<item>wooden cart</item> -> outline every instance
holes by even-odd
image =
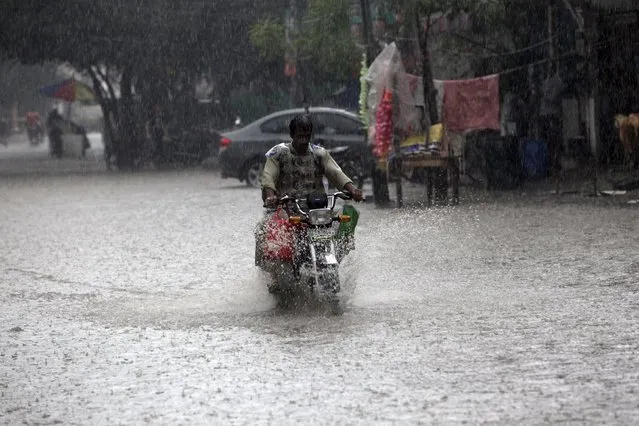
[[[452,205],[459,205],[460,163],[459,158],[454,156],[443,156],[433,155],[427,152],[422,153],[406,154],[396,154],[392,160],[397,163],[392,167],[397,169],[401,168],[403,176],[408,171],[412,169],[426,169],[427,177],[427,206],[432,206],[434,173],[435,169],[446,169],[450,178],[450,186],[452,190]],[[396,187],[397,207],[403,207],[403,195],[402,180],[401,176],[394,176]],[[389,171],[388,160],[382,160],[378,167]]]

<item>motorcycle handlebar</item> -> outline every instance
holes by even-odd
[[[353,194],[347,191],[340,191],[342,192],[337,192],[334,194],[332,195],[343,200],[352,200],[353,198]]]
[[[343,200],[352,200],[353,198],[352,194],[347,191],[338,191],[328,196],[333,198],[333,203],[332,209],[335,203],[334,200],[335,198],[339,198]],[[290,196],[286,195],[277,200],[276,206],[283,205],[290,202],[296,202],[300,201],[300,200]],[[264,203],[263,208],[274,208],[274,206]]]

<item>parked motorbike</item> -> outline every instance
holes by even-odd
[[[180,132],[170,132],[170,138],[164,147],[164,155],[161,160],[165,163],[176,163],[185,166],[195,166],[201,164],[204,160],[210,156],[208,141],[199,135],[184,130]]]
[[[316,194],[300,199],[285,196],[279,199],[279,209],[273,215],[278,218],[266,232],[264,242],[265,246],[264,257],[257,265],[272,274],[273,282],[269,288],[270,292],[284,298],[299,290],[304,291],[308,290],[317,300],[326,302],[334,313],[340,313],[340,302],[339,298],[340,288],[339,265],[344,256],[352,249],[352,233],[340,233],[333,224],[346,224],[352,221],[351,216],[335,212],[336,199],[351,200],[352,195],[339,191],[330,195]]]
[[[200,165],[203,161],[211,155],[209,144],[208,140],[198,134],[185,131],[171,131],[164,136],[161,142],[161,148],[159,149],[154,145],[158,142],[147,137],[145,144],[140,151],[138,161],[137,159],[138,166],[152,162],[157,166],[169,166],[188,167]]]
[[[340,146],[328,149],[328,151],[332,157],[346,175],[350,177],[359,189],[363,188],[364,181],[369,177],[369,171],[371,170],[370,161],[363,155],[353,147],[349,146]]]
[[[27,133],[29,141],[31,146],[36,146],[42,143],[44,139],[44,131],[42,125],[38,123],[27,126]]]

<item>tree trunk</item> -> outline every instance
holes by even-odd
[[[98,77],[99,71],[92,67],[88,67],[87,70],[92,80],[95,92],[97,96],[102,110],[104,122],[104,130],[106,130],[107,135],[106,135],[110,143],[104,143],[105,152],[104,153],[107,166],[110,170],[110,163],[112,154],[117,151],[118,142],[115,138],[114,124],[112,120],[112,109],[114,105],[112,98],[106,94],[105,94],[101,84],[100,78]]]
[[[387,175],[386,170],[380,168],[376,161],[371,167],[371,171],[373,187],[373,195],[374,201],[377,206],[385,206],[390,203],[390,199]],[[366,47],[366,59],[367,65],[369,68],[375,58],[376,52],[373,44],[372,29],[372,25],[369,0],[360,0],[364,35]]]
[[[127,170],[132,171],[135,166],[136,148],[138,144],[136,118],[135,109],[133,104],[132,91],[132,70],[128,67],[123,70],[121,81],[121,100],[122,104],[120,125],[121,124],[120,134],[122,138],[117,151],[117,162],[119,170]]]

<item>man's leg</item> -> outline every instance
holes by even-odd
[[[263,250],[265,238],[266,229],[266,225],[268,218],[266,215],[257,223],[254,233],[255,237],[255,265],[259,267],[264,267],[264,257]]]
[[[63,152],[63,146],[62,135],[58,133],[57,133],[53,135],[53,152],[55,157],[60,158],[62,157]]]

